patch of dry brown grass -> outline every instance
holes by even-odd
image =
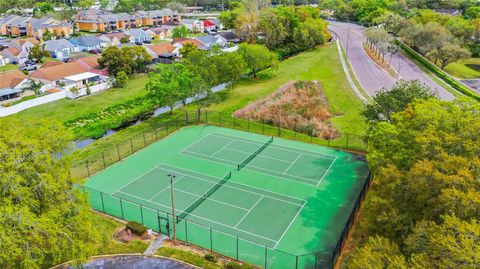
[[[252,103],[241,109],[235,112],[235,116],[245,118],[261,121],[288,129],[307,134],[312,134],[315,136],[327,139],[332,139],[337,136],[337,132],[328,121],[332,116],[328,109],[328,105],[321,84],[316,81],[289,81],[271,95]]]

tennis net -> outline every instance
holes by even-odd
[[[273,135],[269,140],[264,143],[264,144],[248,157],[245,160],[238,164],[237,169],[238,167],[238,171],[239,170],[243,168],[249,162],[269,145],[273,142]]]
[[[230,172],[226,175],[211,188],[206,192],[197,200],[193,203],[181,213],[182,214],[177,215],[177,219],[176,222],[178,223],[184,219],[187,216],[204,201],[223,185],[223,184],[231,178],[231,172]]]

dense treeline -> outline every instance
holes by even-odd
[[[280,6],[272,8],[269,1],[257,1],[249,0],[241,3],[235,2],[230,2],[231,11],[221,13],[220,19],[226,28],[235,29],[237,34],[244,40],[249,43],[257,43],[266,45],[268,48],[276,51],[283,57],[309,49],[324,43],[331,38],[327,28],[327,24],[324,20],[320,18],[320,9],[310,6]]]
[[[400,82],[391,92],[383,91],[375,97],[375,104],[367,106],[364,114],[370,121],[370,128],[367,135],[369,143],[368,161],[375,174],[371,189],[364,205],[362,216],[357,228],[363,238],[347,262],[347,268],[475,268],[479,266],[478,255],[480,249],[480,104],[470,99],[462,99],[451,102],[438,100],[428,89],[416,82]]]

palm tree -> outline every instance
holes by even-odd
[[[24,88],[24,91],[30,90],[32,91],[37,95],[39,94],[39,90],[44,84],[41,82],[36,83],[33,79],[29,79],[28,84],[28,86]]]

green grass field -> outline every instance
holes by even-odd
[[[129,80],[125,88],[112,88],[94,95],[72,100],[73,99],[64,99],[31,108],[4,118],[6,120],[14,118],[24,121],[35,119],[40,119],[53,120],[62,122],[79,117],[81,115],[91,112],[95,112],[117,103],[121,103],[132,98],[143,95],[146,93],[144,86],[147,80],[147,76],[143,74],[136,75]]]
[[[471,58],[458,62],[452,63],[448,65],[445,67],[445,71],[451,75],[461,79],[467,79],[480,78],[480,58]]]
[[[3,72],[17,69],[18,67],[18,65],[11,64],[7,64],[3,66],[0,66],[0,72]]]
[[[316,251],[331,251],[337,243],[365,183],[369,172],[367,164],[361,157],[337,150],[304,143],[276,138],[271,142],[267,136],[213,126],[195,126],[182,129],[91,177],[85,184],[90,195],[90,202],[93,208],[123,219],[138,221],[155,230],[171,235],[173,224],[177,223],[177,238],[233,258],[268,268],[310,268],[330,265],[334,256],[330,255],[316,257]],[[177,219],[171,217],[170,181],[167,175],[173,173],[176,177],[173,184]],[[245,165],[238,169],[238,164],[246,160]],[[258,154],[253,158],[247,158],[253,154]]]
[[[221,102],[208,109],[226,113],[231,113],[243,107],[249,103],[264,97],[272,93],[285,83],[292,80],[318,80],[322,85],[329,105],[329,109],[335,117],[331,119],[332,124],[341,132],[352,133],[362,135],[366,127],[365,121],[360,114],[362,103],[349,86],[342,68],[335,43],[315,48],[311,51],[305,52],[281,62],[276,70],[267,70],[260,73],[259,79],[244,79],[239,85],[232,89],[220,92]],[[139,124],[120,131],[111,136],[99,140],[87,147],[75,153],[72,159],[79,160],[98,154],[104,150],[129,139],[150,131],[161,123],[179,115],[182,111],[174,111],[173,116],[165,115],[151,119]],[[193,110],[195,106],[188,106],[187,110]]]

